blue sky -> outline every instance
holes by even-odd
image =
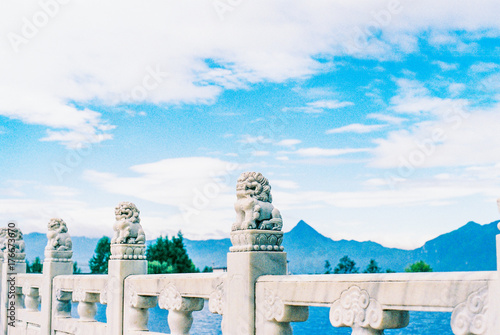
[[[5,221],[15,219],[24,232],[44,231],[50,217],[63,217],[73,235],[101,236],[112,232],[114,206],[121,201],[133,201],[139,208],[148,239],[180,230],[190,239],[227,237],[234,218],[235,182],[241,171],[261,171],[271,182],[275,206],[281,210],[288,231],[301,219],[333,239],[372,240],[392,247],[413,248],[438,235],[459,227],[471,220],[484,224],[499,218],[494,199],[500,196],[500,135],[500,26],[497,15],[500,5],[492,0],[474,3],[374,1],[339,2],[333,1],[247,1],[177,2],[149,1],[140,8],[130,1],[110,2],[43,0],[30,2],[7,1],[1,15],[0,57],[0,217]]]

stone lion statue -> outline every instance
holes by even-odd
[[[4,253],[3,252],[7,247],[8,232],[8,228],[3,227],[1,228],[0,229],[0,252]]]
[[[115,232],[110,244],[145,244],[145,234],[141,225],[139,216],[140,212],[134,204],[130,202],[121,202],[115,209],[116,221],[113,227]]]
[[[1,249],[2,251],[6,250],[10,246],[9,241],[9,239],[14,239],[15,241],[14,245],[15,249],[15,253],[24,253],[25,249],[25,243],[23,239],[23,235],[20,229],[16,228],[2,228],[0,231],[0,241],[2,242]]]
[[[66,224],[63,219],[57,218],[52,218],[48,224],[48,230],[47,237],[48,241],[45,250],[72,251],[72,242]]]
[[[281,230],[282,226],[282,220],[280,212],[272,204],[271,187],[268,181],[261,173],[253,172],[243,172],[237,180],[236,192],[237,200],[234,207],[237,214],[236,222],[232,225],[232,230],[256,229],[269,230]]]

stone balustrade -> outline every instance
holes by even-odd
[[[127,321],[124,325],[124,333],[135,332],[135,333],[148,332],[147,326],[148,318],[148,309],[157,306],[168,311],[168,323],[172,334],[188,334],[193,321],[192,312],[202,310],[206,299],[208,300],[210,311],[217,314],[222,314],[223,304],[223,288],[226,274],[171,274],[169,275],[131,275],[125,281],[125,317]]]
[[[453,312],[451,324],[454,334],[487,334],[483,332],[467,332],[475,328],[483,330],[488,329],[488,297],[497,295],[498,274],[495,270],[491,272],[418,273],[364,274],[277,276],[263,276],[258,279],[256,287],[256,300],[257,310],[261,316],[256,326],[257,334],[268,335],[283,333],[268,330],[280,327],[287,328],[286,323],[292,321],[305,321],[307,317],[307,306],[320,306],[330,308],[330,323],[335,327],[351,327],[354,334],[381,334],[384,329],[402,328],[409,324],[409,311],[420,311]],[[283,317],[291,312],[290,318]]]
[[[95,317],[97,310],[96,303],[106,304],[108,279],[108,275],[61,275],[53,279],[53,300],[52,325],[53,331],[75,334],[79,331],[88,334],[106,334],[106,323],[96,321]],[[71,318],[71,302],[76,302],[79,319]]]
[[[182,335],[189,334],[196,312],[201,310],[207,301],[210,312],[222,315],[221,329],[224,335],[290,335],[293,331],[290,323],[307,321],[310,305],[330,308],[329,322],[335,327],[351,327],[353,335],[381,335],[385,329],[404,328],[411,322],[409,311],[452,311],[450,323],[454,335],[500,335],[500,271],[475,272],[314,275],[286,275],[286,254],[282,245],[283,238],[281,213],[272,204],[271,189],[267,179],[259,173],[248,172],[241,175],[237,183],[236,221],[231,228],[231,246],[227,259],[227,274],[173,274],[147,275],[146,238],[140,222],[139,211],[134,204],[127,202],[119,204],[115,210],[116,218],[107,275],[73,275],[72,244],[65,222],[61,219],[51,219],[48,225],[47,242],[42,274],[27,274],[22,234],[19,229],[0,228],[1,290],[0,318],[3,334],[58,335],[84,334],[89,335],[155,334],[148,330],[149,309],[157,306],[168,311],[168,322],[171,334]],[[95,321],[96,309],[99,303],[106,306],[106,322]],[[497,257],[500,270],[500,235],[497,235]],[[72,306],[76,303],[79,318],[72,318]],[[7,237],[12,237],[7,248]]]

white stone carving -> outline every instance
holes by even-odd
[[[203,309],[204,300],[200,298],[183,298],[177,289],[173,284],[169,283],[165,288],[161,290],[159,297],[158,302],[159,307],[171,311],[197,311]]]
[[[29,283],[25,283],[22,288],[22,292],[24,296],[24,300],[25,308],[30,311],[38,311],[38,306],[39,308],[40,302],[39,289],[36,287],[32,287]]]
[[[284,314],[285,310],[285,306],[281,299],[272,291],[266,288],[264,292],[265,296],[264,313],[265,318],[269,321],[278,321],[283,319]]]
[[[233,246],[229,250],[233,252],[256,251],[283,251],[283,246],[281,246],[283,239],[283,232],[281,231],[283,224],[280,212],[272,204],[271,187],[268,181],[261,173],[253,172],[244,172],[238,179],[236,190],[237,200],[235,204],[236,220],[232,227],[232,231],[230,235]]]
[[[237,200],[235,204],[235,208],[237,215],[236,221],[233,225],[232,230],[257,229],[280,231],[283,223],[280,212],[272,204],[271,187],[268,181],[261,173],[253,172],[243,172],[238,179],[236,190]]]
[[[284,247],[281,245],[283,241],[283,232],[279,231],[253,230],[239,230],[231,232],[230,238],[233,245],[229,250],[233,252],[256,251],[283,251]]]
[[[376,300],[371,299],[367,291],[363,290],[356,286],[352,286],[348,290],[341,292],[341,297],[332,304],[330,311],[330,321],[333,327],[367,328],[376,329],[380,329],[383,321],[383,310],[380,304]]]
[[[188,334],[193,322],[192,312],[203,309],[204,299],[200,298],[183,298],[175,286],[171,283],[168,283],[161,291],[158,300],[158,304],[160,308],[169,310],[168,319],[168,324],[172,334]]]
[[[115,209],[116,221],[114,225],[114,235],[111,241],[111,259],[119,259],[142,260],[146,259],[145,252],[145,234],[141,225],[139,216],[140,212],[134,204],[129,202],[121,202]]]
[[[48,240],[45,250],[45,256],[47,260],[49,259],[55,261],[69,261],[72,256],[72,242],[65,222],[61,219],[57,218],[54,218],[49,221],[48,226],[47,238]]]
[[[115,232],[110,244],[145,244],[145,234],[141,225],[139,216],[140,212],[134,204],[130,202],[121,202],[115,209],[116,221],[113,227]]]
[[[224,301],[225,295],[224,286],[224,282],[221,282],[216,288],[210,295],[209,300],[209,308],[210,312],[216,314],[223,315]]]
[[[486,286],[479,290],[470,294],[466,302],[461,303],[454,308],[451,319],[451,326],[452,330],[455,335],[480,335],[486,333],[488,325],[488,287]]]

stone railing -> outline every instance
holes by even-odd
[[[211,313],[223,315],[223,303],[225,274],[171,274],[169,275],[131,275],[125,281],[125,289],[124,314],[125,318],[124,329],[124,334],[152,334],[147,329],[148,315],[148,309],[157,306],[168,311],[168,324],[172,334],[188,334],[193,321],[192,312],[202,310],[207,299]]]
[[[96,303],[106,304],[108,279],[108,275],[62,275],[54,278],[52,300],[53,298],[52,319],[52,331],[55,332],[74,334],[80,333],[85,334],[107,334],[107,324],[102,322],[97,322],[95,318],[97,311]],[[77,302],[78,319],[71,318],[71,302]]]
[[[92,335],[152,334],[148,329],[149,309],[157,306],[168,311],[168,324],[172,334],[189,334],[196,312],[202,309],[207,301],[210,312],[222,315],[221,329],[224,335],[292,335],[291,322],[302,322],[308,319],[310,306],[330,307],[330,323],[335,327],[350,327],[355,335],[382,335],[385,329],[404,328],[411,322],[409,311],[452,311],[450,323],[454,335],[500,335],[500,282],[499,271],[480,272],[313,275],[286,275],[286,254],[281,246],[283,238],[281,213],[273,206],[268,180],[259,173],[247,172],[240,177],[237,184],[236,221],[232,226],[231,236],[232,246],[227,258],[227,274],[175,274],[147,275],[147,261],[145,255],[145,235],[139,220],[139,211],[135,205],[127,202],[119,204],[115,210],[116,218],[107,275],[73,275],[71,239],[63,219],[52,219],[48,226],[48,238],[42,274],[27,274],[22,233],[13,223],[7,228],[0,229],[1,269],[0,319],[3,334],[17,334],[66,335],[77,334]],[[97,304],[106,305],[106,323],[95,320]],[[497,235],[497,259],[500,260],[500,239]],[[76,304],[77,319],[70,309]]]

